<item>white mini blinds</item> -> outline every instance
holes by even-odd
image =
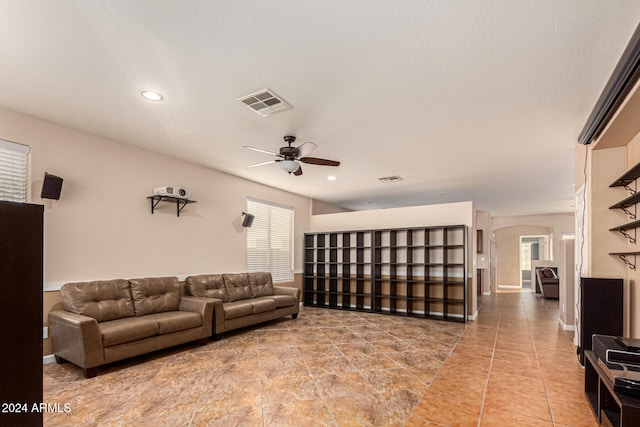
[[[247,213],[255,216],[252,226],[247,229],[247,272],[254,272],[262,271],[271,273],[274,282],[293,281],[293,230],[294,212],[293,208],[255,199],[247,198]]]
[[[0,140],[0,200],[4,200],[18,202],[27,202],[28,174],[28,158],[30,151],[30,147],[24,145],[2,140]]]

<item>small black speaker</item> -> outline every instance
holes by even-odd
[[[63,182],[62,178],[45,172],[41,195],[41,198],[46,199],[53,199],[58,200],[60,197]]]
[[[243,212],[244,217],[242,222],[242,226],[245,227],[251,227],[255,216],[247,213]]]

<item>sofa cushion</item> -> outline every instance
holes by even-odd
[[[185,293],[192,296],[214,298],[220,299],[224,302],[229,302],[222,274],[206,274],[204,275],[190,276],[185,279]]]
[[[134,308],[130,289],[127,281],[122,279],[116,279],[114,280],[85,282],[67,283],[61,287],[60,292],[65,310],[90,317],[102,322],[134,316]]]
[[[117,319],[115,320],[99,323],[99,329],[102,335],[103,346],[107,347],[139,340],[157,335],[159,331],[158,322],[148,317],[133,317],[131,318]]]
[[[253,314],[253,307],[250,299],[248,300],[242,300],[231,302],[225,303],[223,304],[224,310],[224,319],[228,320],[250,315]]]
[[[223,274],[223,277],[229,302],[252,298],[251,297],[251,289],[247,273],[236,273],[234,274]]]
[[[275,300],[265,297],[260,297],[251,300],[252,310],[253,314],[266,312],[276,310],[277,306]]]
[[[157,313],[144,316],[144,319],[149,319],[157,322],[159,334],[165,334],[185,330],[202,326],[202,317],[199,313],[183,311],[171,311],[167,312]]]
[[[250,283],[251,295],[253,298],[263,296],[268,296],[273,295],[274,291],[272,277],[269,272],[252,272],[247,274]]]
[[[294,306],[298,303],[296,298],[294,296],[288,295],[272,295],[267,298],[274,299],[278,308],[285,307]]]
[[[180,294],[178,277],[160,277],[158,278],[142,278],[129,280],[134,306],[136,316],[141,316],[156,313],[170,311],[177,311],[179,307]]]

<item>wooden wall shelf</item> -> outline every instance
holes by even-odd
[[[610,228],[609,231],[621,233],[630,243],[635,245],[637,240],[637,229],[640,228],[640,220],[636,220],[637,216],[637,204],[640,203],[640,192],[637,191],[637,179],[640,178],[640,163],[638,163],[610,185],[610,187],[623,187],[633,194],[612,206],[608,209],[620,209],[628,215],[632,222],[618,226]],[[627,251],[625,252],[613,252],[609,254],[618,257],[632,270],[636,270],[636,258],[640,253],[636,251]],[[633,257],[633,263],[629,258]],[[633,188],[630,185],[634,183]]]
[[[179,218],[180,213],[187,204],[197,203],[197,201],[180,198],[169,196],[154,195],[146,198],[150,200],[151,206],[151,214],[153,214],[155,209],[160,202],[167,202],[176,204],[176,213]]]

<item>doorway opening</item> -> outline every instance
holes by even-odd
[[[548,260],[550,255],[549,252],[549,235],[522,235],[520,238],[520,242],[519,246],[520,252],[519,262],[520,266],[520,286],[523,291],[535,291],[533,286],[534,280],[532,276],[532,261],[543,260]]]

